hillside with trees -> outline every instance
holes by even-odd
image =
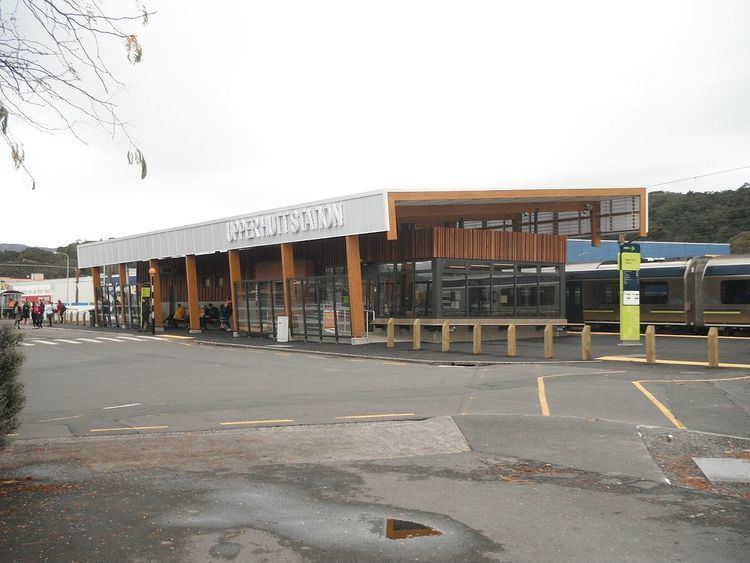
[[[746,183],[738,189],[712,192],[673,193],[660,191],[649,193],[649,240],[660,241],[705,242],[728,243],[732,238],[750,230],[750,183]],[[748,235],[742,235],[739,239],[744,240]]]
[[[0,277],[26,278],[33,273],[43,273],[46,278],[60,278],[65,277],[66,256],[59,254],[54,254],[52,250],[35,247],[27,247],[20,251],[6,250],[0,251]],[[70,258],[71,276],[75,275],[73,270],[77,267],[77,255],[76,248],[78,243],[74,242],[66,246],[58,247],[55,251],[67,253]],[[41,267],[50,265],[59,266],[59,268]],[[11,266],[5,264],[22,264],[19,266]]]

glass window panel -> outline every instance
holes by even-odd
[[[493,264],[491,304],[491,312],[492,316],[509,318],[514,316],[515,293],[514,288],[514,269],[513,265],[507,264]]]
[[[721,292],[721,304],[750,304],[750,280],[725,280],[721,282],[720,290]]]
[[[489,316],[490,312],[490,298],[491,266],[488,264],[470,264],[468,274],[468,317],[480,317]]]
[[[538,285],[537,266],[521,266],[516,281],[516,316],[520,318],[534,318],[538,317]]]
[[[641,292],[640,300],[641,304],[668,304],[668,286],[667,282],[642,282],[640,288],[640,294]]]
[[[442,272],[442,293],[441,298],[442,316],[448,316],[461,317],[466,316],[466,275],[465,271],[460,271],[452,270],[448,267]]]

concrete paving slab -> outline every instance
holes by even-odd
[[[750,460],[746,459],[728,458],[719,458],[693,457],[693,460],[710,481],[715,482],[725,482],[750,483]]]
[[[473,449],[485,453],[516,457],[523,459],[540,461],[587,471],[630,476],[641,479],[664,482],[665,477],[648,452],[635,425],[593,419],[507,415],[491,416],[458,416],[453,418]]]

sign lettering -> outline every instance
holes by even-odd
[[[336,228],[344,225],[343,203],[332,203],[295,210],[254,216],[233,220],[226,223],[226,235],[229,242],[240,240],[258,239],[299,232],[319,231]]]

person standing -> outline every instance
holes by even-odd
[[[64,314],[66,310],[66,307],[61,300],[58,300],[57,304],[56,305],[56,312],[58,316],[58,322],[61,324],[65,323],[64,322]]]
[[[27,323],[30,317],[31,309],[30,304],[26,301],[24,301],[23,306],[23,322],[24,326],[27,326]]]
[[[52,327],[53,319],[55,312],[55,308],[50,299],[45,305],[44,309],[48,322],[48,327]]]
[[[36,329],[40,328],[39,323],[39,319],[42,315],[40,303],[39,301],[35,301],[31,307],[31,316],[33,328]]]
[[[23,318],[23,308],[20,302],[16,302],[14,310],[14,315],[15,328],[20,329],[20,324]]]
[[[148,332],[150,329],[150,318],[151,310],[150,303],[148,298],[143,298],[141,305],[141,332]]]

